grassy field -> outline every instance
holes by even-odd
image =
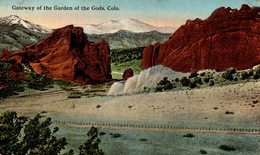
[[[125,69],[130,68],[132,68],[134,72],[134,74],[139,74],[141,70],[141,60],[131,60],[133,61],[129,61],[120,63],[119,62],[113,63],[111,64],[112,74],[113,79],[122,79],[123,71],[124,73]]]
[[[207,154],[214,155],[258,155],[260,148],[260,136],[250,135],[244,135],[222,134],[218,133],[214,134],[210,133],[190,133],[195,137],[184,137],[189,133],[182,132],[150,131],[130,130],[108,129],[103,128],[99,130],[106,134],[100,136],[101,142],[101,147],[104,152],[109,155],[197,155],[202,154],[201,150],[207,151]],[[72,128],[68,127],[60,126],[59,136],[66,136],[69,143],[67,149],[73,148],[76,154],[78,150],[77,148],[86,138],[86,134],[89,129],[85,128]],[[236,151],[225,151],[218,148],[222,145],[226,145],[234,147]],[[118,132],[121,136],[117,138],[111,136],[111,134],[114,134]]]

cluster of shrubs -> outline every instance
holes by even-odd
[[[80,97],[84,95],[82,92],[78,91],[71,91],[68,97],[69,98],[82,98]]]
[[[208,73],[202,72],[204,73],[199,74],[196,72],[192,72],[189,77],[184,77],[180,79],[180,82],[183,87],[188,87],[192,89],[195,88],[199,87],[204,84],[211,86],[214,86],[215,82],[214,83],[214,78],[212,73]]]
[[[20,92],[24,91],[24,89],[22,85],[22,82],[18,80],[11,80],[9,77],[9,72],[11,65],[10,63],[2,62],[0,60],[0,98],[4,98],[9,96],[16,95]]]
[[[158,83],[157,84],[156,90],[157,92],[171,90],[177,87],[178,86],[183,87],[187,87],[192,89],[195,88],[199,87],[204,84],[208,84],[210,86],[214,86],[215,81],[214,83],[213,75],[211,74],[207,74],[204,72],[200,74],[197,73],[197,72],[193,72],[187,77],[182,77],[181,79],[177,78],[171,81],[166,77],[165,77]]]
[[[171,90],[179,86],[180,88],[185,87],[187,87],[191,89],[200,87],[203,85],[214,86],[216,83],[221,84],[225,82],[232,81],[244,80],[255,79],[255,80],[260,79],[260,66],[259,66],[249,70],[239,71],[238,71],[234,68],[227,69],[226,71],[221,74],[216,74],[209,72],[203,72],[199,74],[198,72],[193,72],[187,77],[182,77],[181,79],[177,78],[171,81],[166,77],[165,77],[158,83],[157,84],[155,91],[158,91],[156,92]]]
[[[6,86],[7,87],[1,88],[0,89],[0,98],[5,98],[9,96],[16,95],[18,95],[19,92],[23,92],[24,91],[24,87],[20,85],[22,84],[19,83],[10,81]]]
[[[47,77],[43,75],[37,74],[33,72],[31,74],[31,76],[30,76],[25,80],[28,86],[28,88],[34,89],[36,90],[40,90],[42,91],[47,89],[45,88],[49,88],[52,87],[53,83],[54,83],[52,79]]]
[[[5,62],[0,62],[0,83],[2,86],[0,89],[0,98],[4,98],[10,96],[19,94],[17,93],[19,92],[23,92],[25,89],[25,87],[38,90],[44,90],[49,87],[52,87],[53,81],[53,80],[43,75],[36,74],[36,73],[29,69],[29,67],[25,65],[17,65],[16,68],[18,67],[19,71],[19,73],[23,73],[23,76],[18,78],[18,77],[14,80],[10,79],[10,70],[11,72],[13,68],[10,67],[15,66],[15,64],[13,64]],[[21,75],[17,73],[17,75],[15,76]]]
[[[171,90],[174,88],[176,88],[176,87],[175,83],[169,81],[168,78],[169,77],[164,77],[163,80],[162,80],[158,83],[157,84],[156,90],[157,92]]]
[[[250,79],[254,79],[256,80],[260,78],[260,66],[256,67],[255,69],[251,69],[238,72],[235,68],[231,68],[227,70],[222,74],[222,78],[225,80],[232,81],[245,80]]]
[[[31,70],[29,66],[25,64],[19,65],[18,64],[19,73],[22,73],[23,76],[15,79],[10,79],[10,70],[14,69],[10,67],[15,66],[17,64],[13,64],[8,62],[4,62],[0,61],[0,98],[5,98],[9,96],[16,95],[18,95],[19,92],[23,92],[26,88],[43,91],[48,89],[49,88],[53,88],[53,84],[57,84],[58,85],[63,89],[67,91],[72,91],[69,96],[69,98],[79,98],[84,94],[77,92],[73,91],[71,87],[73,84],[64,81],[60,81],[54,80],[44,75],[38,74]],[[18,76],[19,74],[15,75]]]

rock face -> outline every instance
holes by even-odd
[[[126,80],[134,75],[134,71],[130,68],[128,68],[124,71],[123,75],[123,79]]]
[[[3,56],[0,60],[7,61],[13,61],[19,63],[24,63],[29,64],[34,71],[39,74],[43,74],[52,78],[71,82],[84,83],[102,83],[111,80],[110,56],[110,52],[108,44],[104,41],[97,43],[89,42],[87,39],[87,35],[84,33],[82,28],[70,25],[63,28],[57,29],[45,39],[35,44],[26,47],[22,50],[14,52],[7,56]]]
[[[244,69],[253,67],[255,65],[260,64],[260,8],[258,7],[251,8],[247,5],[243,5],[240,10],[222,7],[214,11],[211,16],[204,20],[197,19],[193,20],[188,20],[185,25],[181,26],[170,38],[170,39],[162,44],[151,45],[145,48],[143,52],[142,69],[145,69],[155,65],[161,64],[171,68],[176,71],[189,72],[204,69],[215,69],[220,71],[232,67],[239,69]]]

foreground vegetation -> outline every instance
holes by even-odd
[[[61,153],[65,151],[65,147],[68,143],[65,137],[59,138],[55,136],[59,129],[58,127],[54,127],[53,129],[49,129],[52,123],[50,118],[43,119],[43,117],[39,114],[32,119],[22,116],[18,116],[16,112],[5,112],[0,118],[0,154],[8,155],[17,154],[17,155],[21,154],[22,155],[26,154],[31,155],[56,155]],[[88,139],[81,145],[79,147],[79,155],[102,155],[105,153],[98,147],[101,141],[98,137],[99,129],[95,128],[96,127],[91,127],[87,134]],[[73,155],[74,150],[70,150],[67,152],[63,153],[63,155]]]

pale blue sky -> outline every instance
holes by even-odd
[[[242,4],[246,3],[252,6],[260,6],[260,0],[0,0],[0,11],[1,16],[6,16],[14,14],[38,24],[44,25],[51,28],[55,28],[63,26],[70,24],[97,24],[109,20],[115,20],[131,18],[138,19],[153,25],[162,26],[171,26],[178,27],[182,24],[184,24],[187,19],[201,18],[203,19],[207,17],[217,8],[223,6],[228,6],[232,8],[240,8]],[[120,8],[120,11],[32,11],[18,11],[12,10],[12,5],[21,6],[35,6],[45,5],[52,6],[56,5],[63,6],[69,6],[73,7],[78,6],[90,6],[94,5],[107,7],[108,6],[116,6]]]

